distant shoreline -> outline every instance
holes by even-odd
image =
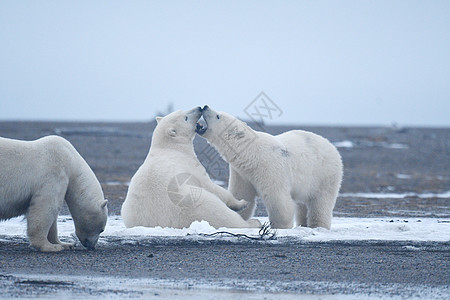
[[[396,126],[392,124],[306,124],[298,123],[300,124],[286,123],[274,123],[270,122],[263,125],[263,127],[276,128],[353,128],[385,128],[394,130],[409,129],[450,129],[450,124],[445,126],[439,125],[420,125],[408,124],[404,125],[400,124]],[[35,120],[31,119],[0,119],[0,123],[44,123],[67,124],[140,124],[157,124],[151,117],[149,120],[78,120],[38,119]],[[245,119],[242,121],[244,121],[252,127],[257,125],[256,123]]]

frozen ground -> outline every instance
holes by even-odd
[[[29,140],[52,134],[62,135],[74,144],[96,173],[109,200],[110,215],[107,227],[95,251],[87,251],[79,245],[73,250],[52,254],[38,252],[29,247],[25,232],[25,222],[20,217],[0,223],[0,298],[20,297],[69,298],[105,297],[110,298],[135,297],[139,298],[230,299],[255,298],[371,299],[386,298],[448,299],[450,278],[450,128],[330,127],[266,127],[267,132],[275,134],[294,128],[309,130],[326,137],[338,147],[344,162],[344,181],[336,206],[331,230],[300,228],[277,231],[276,240],[255,240],[223,234],[214,235],[217,231],[204,222],[198,222],[186,229],[140,228],[125,229],[118,215],[131,178],[147,155],[154,123],[67,123],[45,122],[0,122],[0,136]],[[196,138],[194,144],[198,157],[218,184],[225,186],[228,178],[227,166],[202,138]],[[59,231],[63,240],[71,242],[74,229],[68,210],[64,208],[59,219]],[[220,230],[257,238],[258,230]],[[260,201],[255,214],[263,221],[268,217]]]

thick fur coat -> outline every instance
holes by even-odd
[[[189,227],[193,221],[206,220],[215,228],[224,227],[259,227],[260,223],[256,220],[245,221],[235,210],[243,209],[249,204],[245,201],[235,199],[230,192],[215,184],[211,181],[205,169],[198,160],[193,147],[193,140],[195,136],[196,124],[201,115],[201,107],[187,111],[176,111],[162,118],[157,118],[157,125],[153,133],[151,146],[148,155],[143,163],[131,180],[127,195],[121,211],[124,223],[128,227],[141,226],[152,227],[156,226],[178,228]]]
[[[329,229],[331,225],[332,214],[340,187],[343,174],[343,167],[341,157],[336,148],[326,139],[313,133],[300,130],[294,130],[275,136],[266,133],[253,130],[247,124],[224,112],[217,112],[206,106],[203,110],[203,116],[207,124],[207,130],[202,135],[221,155],[230,165],[229,191],[238,199],[244,199],[250,202],[249,207],[240,212],[244,219],[251,217],[255,207],[255,196],[260,196],[264,202],[272,226],[276,228],[292,228],[295,215],[297,225],[312,227],[323,227]]]
[[[26,214],[27,222],[27,231],[31,244],[42,251],[51,252],[59,251],[72,246],[72,244],[60,243],[57,232],[57,216],[65,200],[73,217],[77,235],[83,245],[88,248],[94,248],[96,244],[100,233],[104,230],[107,219],[107,202],[104,198],[101,187],[95,175],[86,162],[68,141],[58,136],[48,136],[35,141],[22,141],[4,138],[0,138],[0,221]]]

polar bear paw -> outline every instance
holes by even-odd
[[[260,221],[256,219],[250,219],[247,221],[251,228],[260,228],[262,225]]]
[[[245,209],[249,206],[249,202],[245,200],[238,200],[228,205],[229,208],[237,212],[241,211]]]
[[[60,245],[63,246],[64,249],[74,249],[75,245],[75,243],[66,243],[60,242]]]
[[[45,252],[59,252],[65,249],[63,245],[59,244],[49,244],[51,243],[44,245],[40,247],[39,248],[40,251]]]

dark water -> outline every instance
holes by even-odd
[[[450,217],[450,198],[431,195],[423,197],[425,193],[440,194],[450,191],[450,128],[409,128],[369,127],[319,127],[297,126],[271,126],[263,129],[272,134],[278,134],[291,129],[302,129],[324,136],[336,145],[345,147],[338,147],[344,162],[344,179],[341,192],[344,196],[339,197],[335,209],[335,216],[421,216]],[[152,131],[156,123],[85,123],[63,122],[0,122],[0,136],[26,140],[33,140],[46,135],[57,134],[69,140],[86,160],[94,171],[102,185],[106,197],[109,201],[110,214],[120,214],[120,207],[125,198],[129,181],[146,157],[151,141]],[[226,183],[228,179],[228,167],[216,152],[201,137],[195,137],[194,144],[196,153],[212,178]],[[260,203],[256,212],[258,216],[266,215],[264,208]],[[375,193],[379,196],[353,195],[356,193]],[[400,198],[396,195],[405,193],[410,195]],[[388,194],[386,198],[379,198],[381,193]]]

